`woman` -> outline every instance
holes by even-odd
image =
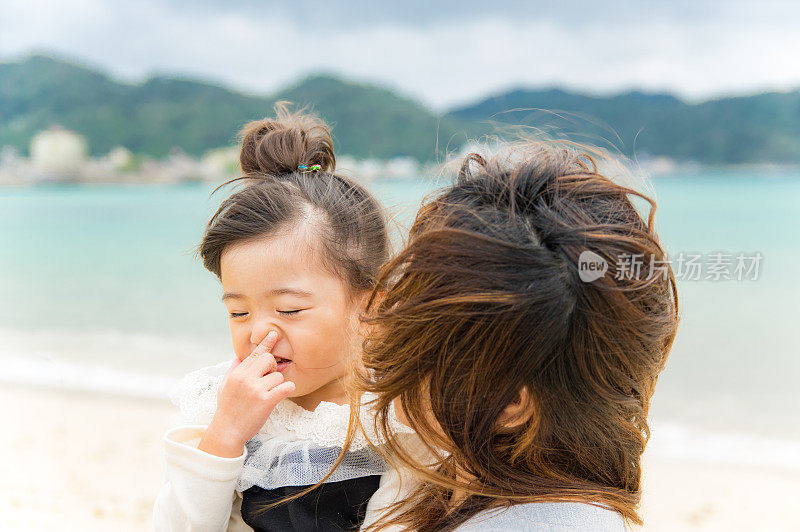
[[[678,305],[674,276],[654,228],[654,201],[599,174],[593,157],[560,145],[527,144],[488,159],[473,153],[463,160],[456,182],[422,205],[404,250],[386,266],[366,312],[372,333],[365,342],[363,390],[378,394],[376,426],[388,443],[389,454],[415,478],[410,484],[404,475],[405,498],[372,527],[378,529],[392,525],[412,530],[625,530],[625,523],[640,524],[641,457],[649,435],[647,420],[649,400],[677,331]],[[424,451],[413,450],[394,437],[389,426],[392,410],[419,434]],[[644,199],[650,207],[646,223],[631,202],[631,195]]]

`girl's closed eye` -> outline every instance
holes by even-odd
[[[298,309],[294,310],[278,310],[277,313],[283,316],[296,316],[300,313],[308,309]]]
[[[246,312],[230,312],[229,315],[232,318],[237,318],[245,316],[249,313]]]

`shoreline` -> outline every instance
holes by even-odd
[[[4,530],[152,530],[151,516],[153,501],[164,480],[163,449],[162,437],[176,408],[166,399],[116,396],[85,390],[57,390],[22,384],[3,384],[0,395],[10,427],[4,431],[7,436],[1,440],[7,459],[0,467],[3,494],[0,498],[0,527]],[[653,455],[647,452],[643,460],[643,493],[641,513],[645,521],[644,531],[790,529],[795,518],[793,504],[800,489],[800,477],[794,469],[759,465],[713,463],[676,457]]]
[[[143,178],[138,174],[127,175],[121,174],[114,178],[96,177],[52,176],[48,177],[0,179],[0,191],[41,188],[78,187],[130,187],[134,188],[191,187],[212,187],[223,184],[230,176],[218,177],[197,176],[176,178]],[[743,174],[747,177],[757,179],[780,177],[793,179],[800,175],[800,163],[756,163],[706,164],[674,160],[661,161],[658,156],[656,162],[640,161],[631,169],[634,174],[642,173],[650,178],[659,180],[694,176],[702,174],[712,175],[717,174]],[[375,183],[401,181],[405,182],[436,179],[439,167],[435,165],[434,169],[406,175],[393,175],[389,177],[365,177],[361,179],[367,183]],[[384,165],[389,165],[391,160],[378,162]],[[765,174],[760,176],[754,176],[748,174]],[[426,163],[419,163],[422,167]]]

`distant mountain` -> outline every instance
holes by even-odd
[[[309,105],[332,125],[337,149],[354,156],[387,158],[397,156],[412,156],[422,160],[432,160],[437,153],[437,135],[442,145],[440,153],[451,136],[455,134],[456,126],[452,120],[440,118],[413,100],[401,97],[389,90],[370,85],[364,85],[344,82],[334,77],[319,76],[309,78],[297,85],[279,92],[273,98],[287,100],[302,105]]]
[[[337,152],[358,157],[389,158],[395,156],[411,156],[425,161],[434,157],[439,118],[418,104],[380,87],[348,83],[333,77],[313,77],[274,95],[264,97],[248,96],[215,85],[194,81],[156,77],[137,85],[120,83],[87,68],[44,56],[33,56],[21,62],[0,64],[0,145],[13,145],[25,152],[34,133],[56,123],[87,136],[92,154],[103,154],[119,144],[135,152],[158,157],[165,156],[174,145],[196,156],[210,149],[235,143],[235,134],[245,122],[271,114],[273,103],[280,98],[300,104],[312,104],[315,111],[331,123]]]
[[[363,157],[387,158],[407,155],[424,161],[460,147],[466,140],[493,133],[513,134],[512,125],[522,125],[558,137],[566,137],[579,142],[617,149],[628,155],[644,153],[713,164],[779,162],[800,163],[800,91],[720,99],[691,105],[669,94],[651,94],[635,91],[612,96],[593,96],[560,90],[513,90],[439,116],[418,103],[383,87],[345,81],[333,76],[313,76],[269,96],[247,95],[200,81],[155,77],[140,84],[124,84],[92,69],[39,54],[15,63],[0,64],[0,145],[12,145],[25,152],[33,134],[56,123],[87,136],[93,154],[106,154],[113,146],[122,145],[135,152],[161,158],[175,145],[194,155],[235,142],[235,134],[245,122],[270,114],[275,101],[282,98],[298,104],[308,104],[332,125],[337,153]]]
[[[247,120],[269,112],[269,100],[246,96],[203,83],[154,77],[141,85],[130,85],[117,82],[104,75],[80,66],[42,56],[33,56],[22,62],[0,65],[0,144],[10,144],[25,150],[32,135],[56,123],[87,136],[92,154],[103,154],[119,144],[137,152],[157,156],[165,156],[173,146],[179,146],[191,154],[199,154],[210,148],[230,144],[234,139],[235,131]]]
[[[800,91],[721,99],[692,105],[666,94],[648,94],[636,91],[608,97],[589,96],[553,89],[541,91],[514,90],[450,112],[448,117],[471,125],[473,134],[483,134],[509,130],[510,124],[530,126],[529,134],[540,131],[550,135],[619,150],[628,155],[644,153],[713,164],[776,162],[800,162]]]
[[[610,142],[617,146],[621,140],[615,136],[618,131],[635,134],[643,125],[643,118],[655,115],[661,118],[685,105],[674,96],[661,94],[647,94],[636,91],[609,97],[596,97],[573,93],[558,89],[532,91],[518,89],[486,99],[478,103],[451,111],[449,116],[463,121],[486,123],[484,130],[488,132],[495,126],[502,124],[522,125],[540,128],[542,132],[567,134],[573,136],[584,136],[586,141],[594,140],[598,143]]]

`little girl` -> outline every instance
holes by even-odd
[[[359,315],[389,250],[385,217],[376,199],[359,184],[334,173],[335,161],[330,134],[320,119],[299,113],[290,114],[284,104],[277,104],[277,119],[252,122],[242,129],[240,163],[246,185],[224,201],[209,222],[198,250],[206,268],[221,281],[235,359],[189,373],[169,395],[181,411],[166,434],[166,481],[155,502],[153,516],[156,530],[341,530],[358,528],[365,519],[367,503],[378,490],[385,464],[362,435],[356,436],[340,465],[334,469],[352,422],[344,380],[360,354]],[[312,490],[305,489],[324,481]]]

